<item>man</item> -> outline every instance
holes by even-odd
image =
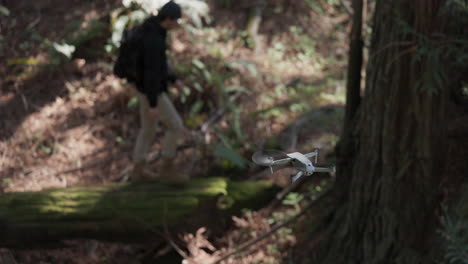
[[[172,29],[179,25],[177,21],[182,15],[180,6],[171,0],[160,9],[157,16],[153,16],[147,19],[143,24],[142,50],[141,55],[138,61],[137,72],[138,77],[136,81],[137,94],[140,104],[140,117],[141,127],[136,142],[133,154],[134,167],[132,177],[137,180],[148,177],[144,171],[147,156],[155,136],[158,120],[160,120],[167,128],[162,144],[162,168],[159,176],[167,177],[179,181],[186,180],[184,175],[177,171],[173,164],[176,155],[177,141],[185,129],[181,118],[169,98],[167,92],[167,86],[169,81],[173,81],[169,73],[168,65],[166,55],[166,37],[167,31]]]

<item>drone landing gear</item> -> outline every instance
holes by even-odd
[[[297,172],[299,173],[293,174],[291,176],[291,182],[294,182],[304,175],[305,174],[301,171]]]
[[[335,166],[330,166],[332,167],[314,167],[314,171],[312,172],[321,172],[330,173],[333,177],[336,172],[336,170]],[[312,175],[312,173],[308,173],[303,171],[299,171],[295,174],[291,174],[291,182],[294,182],[303,176],[308,176]]]

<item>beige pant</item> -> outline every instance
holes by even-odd
[[[141,127],[137,139],[133,154],[133,161],[136,163],[145,161],[148,153],[152,145],[158,125],[158,121],[161,121],[167,128],[162,144],[162,154],[163,158],[172,158],[176,156],[177,141],[185,129],[181,118],[166,93],[163,93],[158,96],[157,103],[157,112],[158,116],[156,120],[151,120],[148,115],[148,111],[150,107],[147,97],[143,94],[137,91],[140,107],[140,117]]]

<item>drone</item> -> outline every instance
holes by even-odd
[[[286,165],[286,166],[291,165],[299,172],[292,176],[292,182],[297,180],[303,176],[311,176],[315,172],[322,172],[335,173],[335,166],[327,167],[318,167],[314,166],[310,158],[314,157],[314,162],[316,165],[318,158],[318,149],[313,150],[315,151],[309,153],[303,154],[299,152],[285,153],[281,151],[273,150],[264,150],[255,152],[252,157],[252,160],[255,164],[269,167],[273,174],[273,166]]]

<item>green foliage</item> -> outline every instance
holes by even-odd
[[[61,54],[64,56],[69,59],[71,59],[72,56],[76,49],[76,46],[65,43],[60,44],[55,42],[51,44],[53,49],[57,54]]]
[[[54,146],[50,144],[47,143],[47,142],[43,142],[39,145],[39,149],[46,154],[49,155],[53,154],[54,148]]]
[[[310,8],[316,12],[323,15],[326,14],[326,9],[331,6],[340,4],[339,0],[318,0],[320,1],[314,0],[305,0],[306,3],[309,7]]]
[[[2,5],[0,5],[0,16],[9,16],[10,14],[10,13],[9,9]]]
[[[271,225],[281,222],[295,215],[296,214],[292,211],[294,210],[288,210],[284,211],[279,211],[273,212],[271,216],[268,220],[268,223]]]
[[[134,109],[138,107],[139,105],[139,101],[138,97],[135,96],[133,97],[128,101],[127,106],[128,109]]]
[[[296,212],[296,213],[300,211],[300,202],[304,199],[304,195],[303,195],[299,193],[291,192],[286,197],[282,202],[285,205],[289,205],[293,206]]]
[[[13,183],[12,179],[10,178],[3,178],[2,181],[2,186],[4,187],[8,187],[12,185]]]
[[[207,116],[203,113],[201,113],[202,109],[204,105],[205,104],[203,100],[197,100],[191,107],[186,123],[191,127],[196,127],[200,125],[205,118]]]
[[[76,33],[71,35],[68,40],[69,43],[76,46],[79,46],[92,40],[96,39],[101,36],[108,32],[108,24],[97,20],[96,20],[89,22],[89,25],[82,30],[77,31]]]
[[[284,58],[286,51],[286,46],[284,43],[277,41],[279,42],[275,42],[272,47],[268,49],[268,56],[274,60],[281,60]]]
[[[441,219],[442,227],[437,231],[443,238],[445,242],[445,260],[452,264],[468,264],[468,197],[467,193],[468,189],[465,185],[464,191],[462,188],[461,198],[451,211],[446,205],[441,206],[443,214]]]
[[[315,48],[317,40],[313,38],[302,29],[292,25],[289,29],[292,35],[294,41],[291,48],[295,51],[296,60],[306,62],[317,57],[317,53]]]
[[[7,65],[36,65],[40,62],[36,59],[30,58],[18,58],[14,59],[11,59],[7,61]]]
[[[270,105],[277,101],[279,101],[283,98],[288,98],[288,101],[251,113],[252,116],[268,119],[269,118],[274,117],[278,118],[284,115],[285,112],[299,114],[311,111],[312,107],[309,101],[304,99],[317,97],[333,103],[344,103],[345,92],[344,87],[340,91],[335,88],[345,85],[343,80],[336,79],[336,76],[331,75],[327,75],[324,79],[317,83],[313,84],[300,83],[295,85],[294,87],[288,86],[282,83],[276,85],[271,93],[266,93],[261,96],[260,100],[263,104]],[[334,93],[329,93],[325,91],[334,89]]]
[[[312,197],[314,197],[318,195],[323,191],[324,191],[329,183],[329,180],[321,180],[318,184],[309,186],[308,189],[309,195]]]
[[[446,247],[445,259],[449,261],[449,263],[460,264],[468,264],[468,227],[467,223],[462,221],[459,219],[453,219],[449,216],[447,212],[447,208],[443,207],[444,215],[442,221],[443,229],[438,231],[445,239],[447,244]]]
[[[318,1],[312,0],[305,0],[306,3],[309,7],[310,8],[319,13],[323,13],[323,9],[318,5]]]
[[[182,61],[177,64],[176,71],[182,76],[186,76],[184,82],[188,84],[179,92],[178,96],[180,101],[186,105],[190,105],[189,114],[186,122],[190,127],[195,127],[201,124],[206,118],[208,112],[214,112],[223,111],[223,115],[231,125],[226,130],[217,130],[218,136],[222,139],[223,144],[232,148],[242,144],[241,143],[245,138],[245,134],[242,127],[242,118],[244,111],[234,100],[241,94],[249,93],[249,89],[233,81],[233,78],[237,78],[240,73],[247,72],[246,77],[257,76],[258,72],[255,65],[246,61],[234,61],[226,63],[222,58],[216,58],[208,57],[204,59],[198,58],[194,58],[189,61]],[[234,164],[240,165],[236,161]],[[224,164],[226,167],[230,164]]]
[[[226,66],[232,69],[243,70],[241,69],[246,69],[251,76],[254,77],[258,77],[259,73],[257,68],[256,65],[251,62],[243,60],[236,60],[226,64]]]
[[[287,195],[287,197],[283,200],[283,204],[288,205],[295,205],[299,204],[299,202],[303,200],[304,196],[301,194],[292,192]]]
[[[127,140],[125,140],[122,136],[118,136],[116,137],[115,138],[115,142],[119,144],[124,145],[128,143]]]
[[[424,36],[418,36],[419,46],[420,47],[416,52],[412,59],[413,66],[418,64],[424,67],[423,74],[416,84],[416,86],[419,90],[427,92],[432,94],[436,94],[439,90],[443,89],[444,85],[447,81],[448,76],[446,74],[444,65],[442,63],[443,59],[448,57],[444,55],[446,47],[444,46],[435,45],[431,40]]]
[[[75,20],[66,26],[61,40],[56,42],[51,41],[47,38],[43,38],[40,34],[33,29],[29,30],[30,38],[32,41],[40,43],[41,46],[49,50],[50,60],[50,64],[54,65],[58,65],[72,58],[77,49],[86,44],[91,42],[104,35],[108,32],[108,27],[106,23],[97,20],[89,22],[88,26],[82,28],[84,21],[82,20]],[[37,45],[32,42],[23,42],[22,47],[24,49],[28,49],[30,45]]]
[[[139,9],[134,10],[130,8],[124,8],[122,7],[115,10],[111,13],[111,33],[112,31],[111,37],[108,41],[106,48],[107,51],[113,51],[120,46],[120,42],[122,38],[125,31],[137,25],[142,23],[149,14],[143,10]]]
[[[462,34],[458,36],[456,34],[437,36],[428,36],[417,31],[404,20],[400,14],[396,13],[395,18],[396,22],[399,26],[402,39],[414,39],[413,43],[409,44],[416,50],[412,59],[412,66],[420,69],[422,75],[415,85],[418,90],[432,94],[436,94],[447,85],[449,74],[446,70],[448,68],[446,64],[449,63],[453,66],[458,67],[463,67],[468,63],[467,44],[468,39]],[[466,17],[468,13],[467,5],[457,0],[446,2],[439,15],[449,16],[448,10],[456,9],[460,17]],[[447,38],[441,42],[441,37]]]
[[[181,5],[184,11],[183,10],[184,13],[196,27],[201,28],[203,25],[203,21],[209,22],[211,21],[211,17],[209,15],[209,7],[205,0],[178,0],[177,3]]]
[[[213,153],[214,156],[222,159],[240,168],[244,169],[247,165],[248,164],[246,160],[237,152],[231,148],[231,147],[221,143],[220,143],[215,146]]]

